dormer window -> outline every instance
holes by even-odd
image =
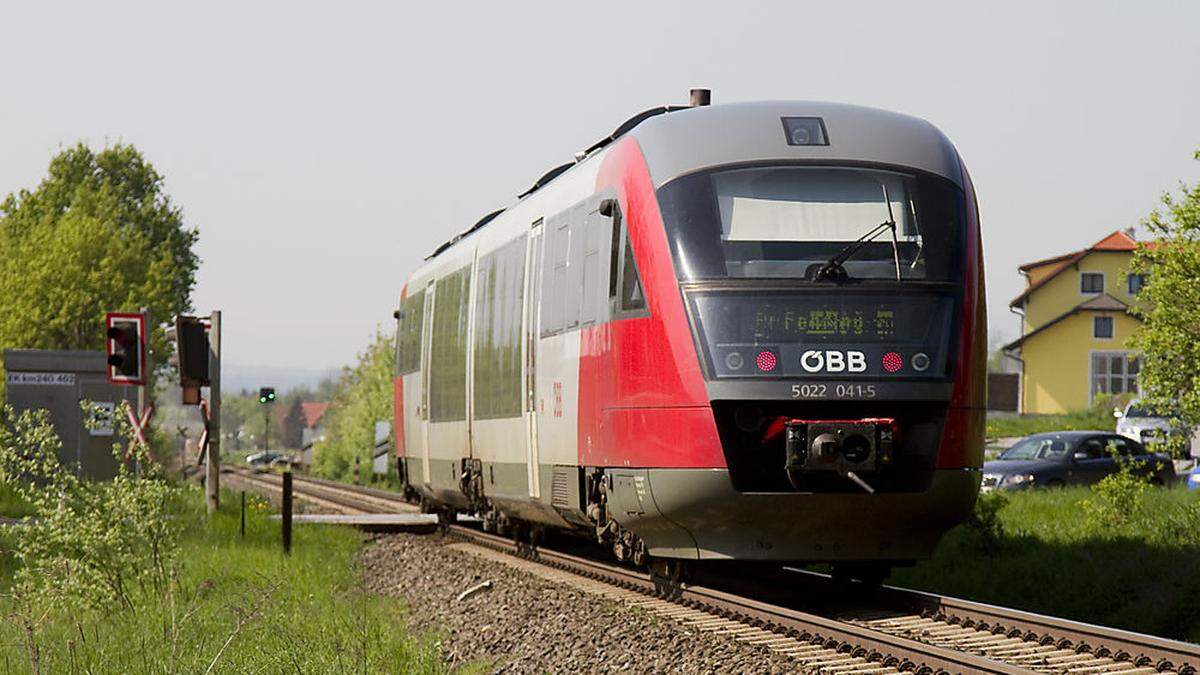
[[[1104,277],[1103,273],[1089,272],[1083,272],[1081,275],[1081,294],[1096,294],[1103,293],[1104,289]]]

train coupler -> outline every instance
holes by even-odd
[[[785,468],[792,483],[796,485],[800,475],[809,472],[830,472],[837,473],[872,495],[876,490],[859,474],[875,472],[894,463],[893,452],[899,429],[894,418],[863,418],[855,420],[815,420],[795,419],[777,420],[774,425],[777,430],[781,422],[785,445]]]

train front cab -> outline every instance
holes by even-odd
[[[595,432],[622,456],[601,458],[581,447],[583,464],[604,466],[609,514],[644,540],[651,556],[701,560],[870,561],[897,563],[928,557],[943,533],[968,515],[977,496],[984,418],[985,315],[980,236],[974,191],[962,165],[960,182],[907,166],[775,161],[724,166],[688,173],[654,190],[636,143],[614,151],[609,168],[629,216],[629,234],[650,305],[650,317],[620,325],[603,338],[621,352],[614,376],[592,378],[612,389],[603,395],[615,403]],[[897,224],[849,255],[830,266],[860,236],[887,220]],[[867,448],[850,449],[847,437],[868,437]]]

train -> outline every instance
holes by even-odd
[[[706,562],[827,564],[843,579],[875,580],[931,554],[942,535],[971,514],[980,484],[985,420],[986,316],[981,234],[975,189],[962,158],[945,135],[925,120],[879,109],[827,102],[771,101],[712,104],[703,90],[688,104],[647,109],[539,179],[511,205],[493,212],[433,251],[402,287],[398,307],[394,387],[395,445],[399,478],[429,512],[477,515],[486,529],[530,540],[552,530],[580,533],[611,546],[615,556],[667,576]]]

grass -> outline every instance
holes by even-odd
[[[356,555],[363,541],[355,530],[324,526],[296,525],[291,556],[281,553],[279,523],[268,518],[268,508],[257,499],[249,514],[245,539],[240,539],[236,496],[224,494],[220,512],[211,520],[204,516],[200,491],[190,488],[176,515],[186,523],[180,555],[183,565],[174,594],[147,593],[138,607],[131,610],[110,609],[73,615],[53,608],[37,628],[42,672],[204,673],[215,662],[212,672],[433,673],[446,671],[432,637],[412,638],[405,629],[404,610],[399,601],[366,593]],[[0,667],[6,672],[30,670],[30,659],[21,633],[11,621],[0,625]],[[0,567],[5,587],[11,583],[13,562],[6,556]],[[11,616],[13,603],[5,599],[2,609]]]
[[[32,505],[25,501],[20,495],[15,492],[10,484],[6,482],[0,481],[0,517],[11,518],[22,518],[33,514],[34,510]]]
[[[1029,414],[1019,415],[1008,413],[989,413],[986,425],[986,437],[992,439],[997,438],[1020,437],[1043,432],[1071,430],[1115,430],[1116,419],[1112,416],[1114,408],[1123,409],[1131,396],[1123,393],[1123,395],[1098,395],[1092,406],[1084,410],[1061,414]]]
[[[1023,437],[1032,434],[1053,431],[1076,430],[1115,430],[1115,421],[1110,410],[1106,413],[1102,411],[1089,410],[1075,413],[1044,415],[1020,415],[988,416],[985,436],[992,438]]]
[[[1013,492],[997,516],[1004,530],[992,547],[985,544],[978,527],[962,525],[948,533],[932,559],[894,573],[891,584],[1200,643],[1200,566],[1200,508],[1200,495],[1181,488],[1148,490],[1139,513],[1122,526],[1103,526],[1089,521],[1079,503],[1093,496],[1092,490],[1081,488]]]

